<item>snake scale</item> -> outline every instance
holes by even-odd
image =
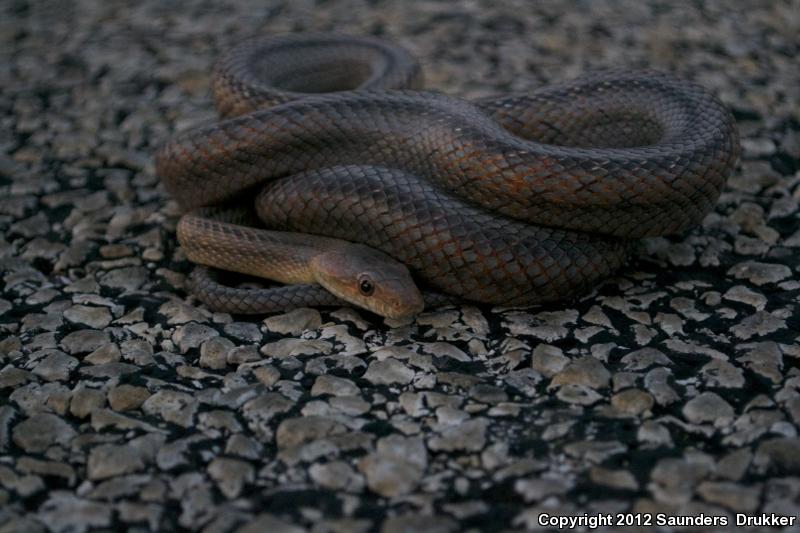
[[[418,313],[426,303],[416,285],[459,298],[491,304],[529,305],[572,297],[595,285],[624,264],[632,239],[680,232],[698,223],[714,206],[739,155],[739,137],[732,114],[710,92],[693,83],[652,71],[604,71],[523,93],[469,101],[423,90],[420,66],[404,49],[380,39],[323,34],[292,34],[251,39],[224,54],[215,67],[212,92],[223,120],[176,135],[157,152],[156,169],[167,190],[187,212],[178,224],[178,240],[195,263],[266,277],[289,285],[272,289],[241,289],[221,285],[202,267],[193,278],[195,294],[213,308],[234,313],[260,313],[307,305],[331,305],[347,301],[387,316],[402,317]]]

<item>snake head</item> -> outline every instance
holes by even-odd
[[[388,318],[400,319],[414,316],[424,309],[424,301],[406,266],[382,252],[367,246],[356,243],[333,250],[329,250],[319,254],[312,259],[311,264],[317,282],[336,296],[358,306]]]

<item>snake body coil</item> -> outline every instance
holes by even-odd
[[[714,96],[695,84],[655,72],[610,71],[524,93],[470,102],[416,89],[421,83],[420,70],[412,58],[401,49],[375,39],[320,35],[292,35],[250,40],[221,58],[214,75],[214,94],[224,121],[177,136],[157,154],[157,170],[168,190],[186,210],[254,200],[260,223],[272,230],[327,236],[366,244],[407,265],[414,277],[437,291],[480,302],[522,306],[565,298],[591,287],[618,268],[625,259],[630,239],[679,232],[699,222],[713,207],[739,155],[738,134],[732,116]],[[259,268],[235,266],[242,231],[265,231],[241,228],[190,213],[179,224],[179,240],[195,262],[284,279]],[[315,285],[299,285],[287,305],[286,291],[247,293],[221,287],[202,277],[197,281],[201,299],[230,312],[257,312],[297,305],[330,304]],[[260,253],[273,271],[287,270],[292,264],[266,246],[261,253],[256,246],[252,263]],[[282,241],[279,251],[294,244]],[[308,245],[300,235],[296,244]]]

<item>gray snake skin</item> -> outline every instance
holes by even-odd
[[[179,224],[178,238],[193,262],[250,273],[261,268],[235,265],[236,243],[243,233],[264,231],[199,215],[190,210],[210,206],[249,205],[259,216],[253,224],[274,230],[336,238],[365,244],[406,265],[421,287],[479,303],[528,305],[568,298],[590,288],[622,266],[632,239],[680,232],[698,223],[714,206],[739,156],[739,136],[731,113],[710,93],[696,84],[653,71],[607,71],[530,91],[473,101],[418,90],[422,80],[418,64],[402,49],[375,38],[294,34],[249,40],[223,56],[215,69],[213,90],[223,121],[175,136],[156,155],[157,172],[171,195],[190,213]],[[252,292],[220,286],[203,271],[195,279],[195,292],[211,307],[230,312],[265,312],[303,305],[330,305],[341,301],[310,283]],[[267,248],[246,261],[277,261]],[[279,262],[271,269],[291,268]]]

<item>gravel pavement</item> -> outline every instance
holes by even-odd
[[[323,0],[214,2],[9,0],[0,3],[0,531],[199,530],[210,532],[434,532],[538,529],[543,516],[642,513],[720,517],[800,514],[800,71],[800,2],[536,1],[441,1]],[[152,155],[169,134],[215,117],[209,93],[209,69],[221,50],[253,34],[310,30],[383,35],[401,42],[423,61],[427,87],[468,98],[527,89],[603,67],[648,67],[697,80],[732,108],[742,133],[743,157],[713,213],[685,236],[644,240],[621,273],[579,300],[530,310],[461,306],[427,312],[412,322],[392,323],[356,309],[304,309],[264,318],[212,313],[185,293],[189,265],[174,238],[178,209],[156,180]],[[595,531],[636,531],[648,528],[609,526]]]

